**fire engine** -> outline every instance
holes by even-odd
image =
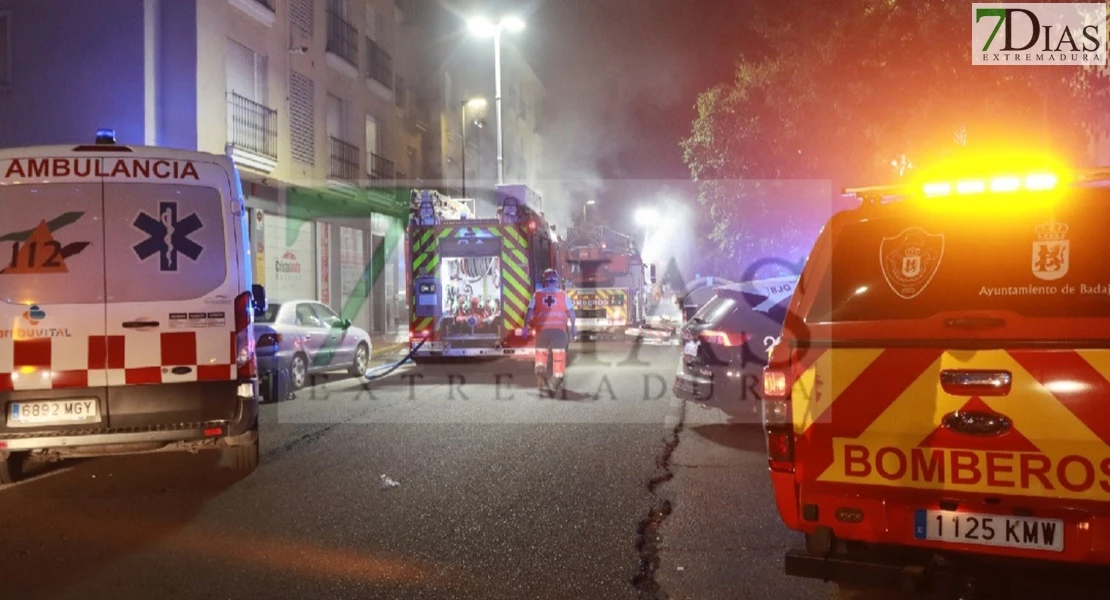
[[[406,259],[410,313],[410,340],[415,363],[430,362],[442,358],[459,357],[532,355],[534,351],[524,333],[527,307],[545,269],[556,267],[559,241],[539,208],[539,195],[526,186],[513,184],[497,186],[497,217],[476,218],[472,202],[448,197],[433,190],[415,190],[411,191],[410,218],[407,230]]]
[[[567,290],[575,308],[577,329],[581,337],[592,337],[606,335],[623,337],[624,329],[644,321],[649,301],[650,285],[655,283],[655,265],[645,265],[631,237],[602,226],[575,228],[568,233],[568,248],[565,258],[570,284]]]

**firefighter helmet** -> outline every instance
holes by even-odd
[[[558,272],[554,269],[549,268],[544,271],[542,275],[542,279],[543,283],[548,284],[557,284],[559,280]]]

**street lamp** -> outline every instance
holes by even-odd
[[[462,189],[462,197],[466,199],[466,153],[467,149],[466,144],[467,114],[467,108],[478,109],[484,108],[487,104],[486,98],[472,98],[461,102],[461,145]]]
[[[504,183],[503,139],[501,77],[501,56],[500,43],[502,31],[507,29],[512,32],[518,32],[524,29],[525,25],[524,21],[516,17],[506,17],[495,23],[484,17],[476,17],[469,20],[469,27],[472,33],[480,37],[493,37],[494,41],[495,95],[497,126],[497,148],[498,184]]]

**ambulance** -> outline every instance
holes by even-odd
[[[963,597],[1013,597],[1019,591],[1042,597],[1106,588],[1110,564],[1110,258],[1110,172],[1071,171],[1044,156],[1009,154],[938,166],[910,184],[851,189],[861,206],[833,215],[816,242],[791,301],[780,341],[774,345],[763,377],[765,430],[771,479],[780,516],[788,527],[804,534],[805,545],[786,554],[786,573],[840,583],[842,587],[877,586]]]
[[[92,144],[0,150],[0,410],[0,485],[18,480],[28,460],[175,450],[220,450],[224,467],[244,474],[253,471],[259,460],[257,371],[253,345],[253,318],[265,305],[265,290],[252,283],[246,212],[238,172],[229,158],[204,153],[117,144],[112,130],[100,130]]]

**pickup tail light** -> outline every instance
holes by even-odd
[[[255,354],[255,341],[253,337],[253,329],[254,307],[251,292],[243,292],[235,298],[234,324],[235,328],[235,356],[237,376],[240,380],[256,378],[257,373],[257,364]]]
[[[742,345],[747,337],[746,334],[739,333],[728,334],[727,332],[715,330],[708,330],[701,332],[700,337],[704,343],[728,347],[733,347]]]
[[[765,368],[763,375],[763,423],[765,427],[768,451],[768,460],[771,471],[793,473],[795,460],[793,420],[790,392],[791,383],[788,371],[777,366]]]

